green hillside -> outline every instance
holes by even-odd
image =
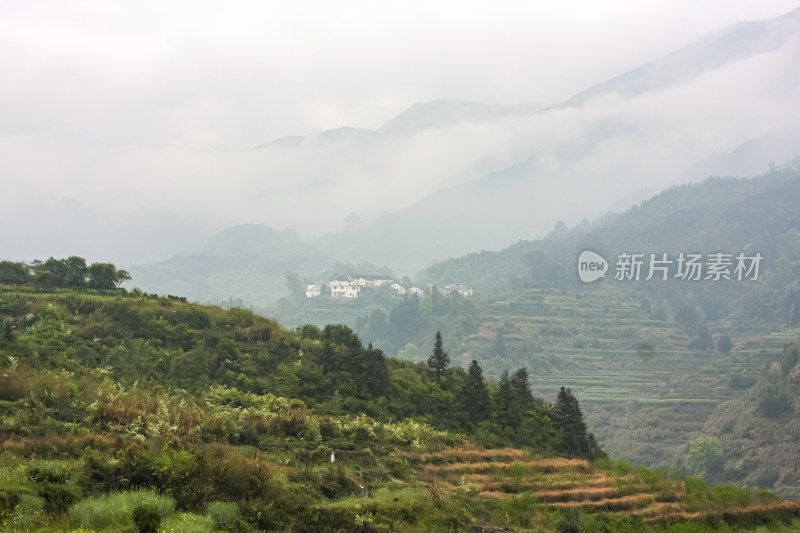
[[[467,372],[446,364],[439,377],[427,365],[387,358],[343,326],[304,327],[292,332],[250,312],[195,305],[178,298],[147,295],[138,291],[43,289],[34,281],[0,289],[0,531],[468,531],[472,530],[549,531],[707,531],[724,523],[750,529],[763,524],[787,528],[798,515],[798,506],[769,492],[707,486],[701,482],[606,460],[585,427],[578,401],[565,389],[544,401],[532,395],[526,372],[518,370],[486,385],[476,362]]]
[[[796,408],[800,390],[800,353],[799,342],[785,345],[781,358],[759,377],[757,383],[742,396],[720,404],[714,411],[702,429],[703,436],[693,443],[702,459],[697,468],[710,479],[765,486],[770,485],[781,487],[781,493],[795,500],[800,499],[800,486],[797,475],[800,468],[800,443],[797,438],[800,427],[800,417]]]
[[[439,287],[455,282],[475,287],[475,296],[448,295],[430,289],[420,298],[366,298],[345,302],[322,298],[298,301],[274,311],[282,324],[343,322],[388,354],[415,361],[425,361],[436,331],[442,332],[454,364],[466,368],[474,358],[490,379],[499,380],[504,369],[526,367],[534,393],[551,398],[565,382],[580,396],[586,417],[599,442],[613,455],[652,467],[685,468],[690,443],[703,435],[703,427],[720,404],[741,397],[767,367],[780,359],[784,345],[795,338],[800,321],[800,216],[795,203],[800,194],[800,172],[786,168],[752,179],[709,179],[702,183],[671,188],[634,208],[568,229],[563,226],[541,241],[520,242],[500,252],[483,252],[441,262],[424,272],[425,279]],[[614,257],[622,251],[649,253],[759,253],[764,257],[757,280],[686,281],[672,280],[630,281],[615,281]],[[577,258],[583,249],[597,250],[612,263],[605,280],[587,284],[577,278]],[[754,476],[747,481],[789,495],[800,482],[800,473],[780,476]]]

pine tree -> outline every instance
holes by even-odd
[[[517,427],[518,421],[514,419],[513,413],[514,397],[514,392],[511,384],[511,380],[508,371],[504,370],[499,380],[497,392],[495,396],[495,414],[497,421],[501,427]]]
[[[516,403],[520,404],[523,408],[527,408],[534,398],[530,387],[528,371],[523,367],[515,371],[510,380],[511,387],[514,393]]]
[[[578,401],[568,388],[561,387],[552,410],[552,418],[556,426],[562,430],[562,436],[559,451],[568,456],[588,457],[592,452],[584,419]]]
[[[469,421],[473,424],[477,424],[484,420],[489,416],[490,408],[490,402],[489,393],[484,380],[482,370],[477,361],[473,359],[468,369],[463,395],[465,410],[468,414]]]
[[[444,350],[440,331],[437,331],[435,339],[434,349],[427,361],[428,366],[434,374],[436,379],[437,383],[441,383],[441,377],[445,372],[450,361],[448,354]]]

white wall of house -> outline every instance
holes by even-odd
[[[310,298],[317,297],[321,296],[321,285],[307,285],[307,288],[305,292],[307,298]]]

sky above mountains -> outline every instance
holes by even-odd
[[[51,142],[70,142],[77,148],[158,148],[239,149],[287,135],[302,135],[344,126],[375,128],[413,104],[431,100],[464,100],[499,104],[544,106],[554,104],[589,86],[657,58],[704,35],[739,21],[772,18],[799,6],[798,1],[613,1],[600,3],[575,0],[557,3],[521,2],[423,2],[382,3],[355,1],[319,2],[240,2],[223,7],[213,2],[38,2],[10,1],[0,6],[0,66],[2,73],[3,136],[36,136]]]
[[[406,207],[439,190],[470,182],[537,156],[532,172],[564,173],[559,157],[610,173],[642,148],[634,142],[613,142],[583,158],[588,146],[605,140],[605,127],[618,132],[621,122],[633,138],[641,127],[659,148],[651,155],[671,180],[692,163],[780,127],[786,102],[796,102],[792,77],[782,72],[797,64],[791,45],[758,61],[740,62],[675,91],[651,95],[625,108],[611,97],[588,113],[551,114],[532,124],[529,113],[564,101],[580,91],[663,56],[738,21],[771,19],[798,7],[798,1],[713,1],[564,2],[547,4],[524,2],[242,2],[226,5],[210,2],[3,2],[0,11],[0,223],[34,217],[23,234],[0,236],[0,258],[28,259],[62,253],[126,262],[135,257],[152,260],[194,247],[213,231],[233,223],[259,222],[278,227],[293,226],[310,235]],[[366,143],[356,130],[339,131],[333,140],[315,134],[344,126],[374,130],[416,103],[438,100],[479,102],[515,108],[517,114],[455,124]],[[299,150],[254,147],[290,135],[306,136]],[[676,149],[685,151],[671,167],[664,168]],[[641,179],[645,188],[660,184]],[[700,121],[697,108],[709,113]]]

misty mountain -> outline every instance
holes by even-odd
[[[800,121],[772,130],[760,138],[749,140],[730,152],[714,156],[694,164],[681,175],[680,182],[701,180],[709,176],[730,176],[745,177],[759,174],[766,170],[764,163],[771,164],[778,166],[792,164],[791,160],[797,157],[800,152]]]
[[[251,224],[231,227],[218,233],[193,254],[176,256],[169,260],[153,264],[132,266],[129,270],[133,278],[133,284],[148,292],[164,294],[177,294],[200,302],[225,303],[232,299],[239,300],[244,304],[262,304],[271,303],[288,293],[284,277],[289,272],[317,278],[322,270],[334,268],[335,262],[301,239],[294,231],[278,231],[261,225]]]
[[[521,107],[503,106],[469,102],[445,101],[440,100],[422,103],[418,103],[386,122],[377,132],[386,135],[407,135],[417,130],[428,128],[442,128],[461,123],[476,123],[494,120],[508,116],[521,114],[531,111]]]
[[[231,225],[255,223],[278,229],[293,228],[324,255],[353,263],[368,261],[389,266],[397,275],[412,274],[435,261],[480,250],[497,250],[519,240],[543,237],[562,219],[569,227],[646,198],[647,194],[684,180],[697,180],[709,175],[749,175],[800,155],[793,142],[800,117],[799,9],[770,20],[743,22],[717,32],[582,91],[547,99],[556,105],[544,105],[499,92],[474,92],[496,102],[446,100],[426,90],[427,100],[397,112],[409,96],[386,93],[359,104],[361,119],[344,118],[319,93],[307,107],[280,110],[281,114],[314,117],[310,123],[340,125],[323,131],[279,131],[265,126],[262,113],[240,109],[242,120],[227,119],[228,104],[213,105],[214,113],[193,113],[141,88],[152,84],[132,84],[133,97],[146,113],[130,108],[114,83],[105,91],[115,102],[88,118],[79,105],[58,107],[61,99],[14,92],[30,108],[20,107],[12,126],[40,116],[30,135],[15,125],[0,141],[3,162],[0,224],[15,228],[24,220],[26,231],[9,234],[0,243],[1,257],[13,259],[75,254],[128,266],[130,262],[151,263],[194,251],[214,233]],[[232,109],[244,101],[267,107],[293,99],[243,87],[241,95],[228,97]],[[542,85],[576,68],[573,64],[541,70]],[[214,127],[199,127],[204,119],[229,125],[236,135],[223,134]],[[34,194],[20,193],[21,184],[42,188]],[[516,83],[509,73],[497,87]],[[221,72],[220,92],[231,85]],[[80,90],[62,92],[67,101]],[[374,121],[366,127],[350,120]],[[122,108],[125,117],[111,117]],[[90,118],[104,126],[93,128]],[[474,76],[490,75],[477,69]]]
[[[555,230],[543,239],[519,242],[499,252],[485,251],[439,262],[426,270],[422,279],[435,284],[452,283],[468,284],[489,295],[534,286],[564,286],[588,291],[599,284],[614,284],[615,260],[618,253],[669,254],[673,259],[679,253],[760,253],[763,259],[759,281],[751,284],[733,283],[667,281],[663,283],[631,283],[646,291],[678,302],[688,296],[702,306],[710,320],[737,312],[744,316],[757,316],[792,325],[800,323],[800,287],[796,281],[800,273],[800,214],[795,207],[800,194],[800,166],[776,170],[753,179],[731,178],[710,178],[701,183],[675,186],[622,213],[609,214],[593,222],[585,221],[571,229],[564,227]],[[583,250],[595,250],[609,261],[609,270],[604,281],[589,285],[580,282],[577,275],[577,258]]]
[[[796,39],[797,35],[800,30],[800,7],[780,17],[764,21],[745,21],[706,37],[660,59],[618,76],[579,93],[564,102],[561,106],[580,106],[599,96],[614,94],[629,98],[650,91],[660,90],[731,62],[778,49],[792,39]]]
[[[575,95],[560,106],[538,112],[441,102],[418,104],[387,123],[382,130],[402,131],[401,124],[410,132],[422,127],[447,127],[458,118],[473,124],[480,120],[514,129],[541,130],[533,141],[492,162],[495,168],[475,178],[438,189],[403,209],[385,211],[368,224],[323,237],[318,244],[355,260],[370,260],[388,264],[400,272],[412,274],[430,262],[481,249],[496,249],[521,238],[530,239],[546,234],[560,218],[573,225],[584,218],[596,218],[611,208],[620,208],[619,195],[630,201],[644,200],[646,193],[678,181],[699,180],[711,175],[751,176],[799,155],[800,149],[796,142],[799,122],[783,122],[795,112],[786,107],[787,115],[772,117],[774,126],[762,135],[756,122],[738,138],[732,136],[724,153],[706,152],[699,139],[687,143],[672,134],[676,125],[665,125],[666,118],[649,108],[653,105],[675,105],[673,99],[690,97],[712,90],[731,92],[730,78],[783,47],[789,47],[800,36],[800,8],[773,20],[741,23],[703,39],[676,52]],[[703,103],[697,102],[688,111],[694,120],[701,116]],[[576,112],[581,126],[564,128],[564,121],[574,121]],[[596,101],[603,94],[611,100]],[[568,111],[579,104],[579,111]]]
[[[302,137],[285,137],[263,147],[238,154],[231,175],[246,161],[260,170],[230,180],[229,194],[240,216],[274,227],[294,226],[321,256],[349,263],[368,262],[387,266],[397,275],[412,275],[434,262],[482,250],[498,250],[520,240],[533,240],[548,234],[560,219],[571,227],[646,199],[650,193],[681,181],[698,180],[710,175],[752,175],[800,155],[794,140],[800,118],[800,79],[796,65],[799,9],[773,20],[738,24],[566,100],[567,104],[537,111],[525,106],[500,106],[476,103],[439,101],[416,104],[374,130],[345,127]]]
[[[347,126],[324,131],[316,135],[283,137],[251,148],[260,149],[274,147],[296,147],[303,142],[335,141],[374,141],[393,136],[409,136],[420,130],[435,128],[444,128],[461,124],[486,122],[509,116],[531,113],[533,109],[521,106],[504,106],[464,101],[435,100],[415,104],[389,120],[376,130],[372,130]]]

